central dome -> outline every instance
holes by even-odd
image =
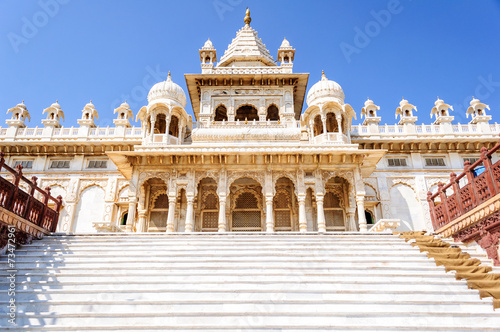
[[[321,80],[312,86],[307,95],[306,103],[310,106],[321,101],[323,98],[327,98],[331,100],[332,98],[341,104],[344,104],[344,100],[345,96],[343,91],[340,85],[334,81],[328,80],[323,71]]]
[[[178,102],[184,109],[187,103],[186,100],[186,96],[184,90],[177,84],[172,81],[170,71],[167,80],[156,84],[152,87],[148,94],[148,102],[150,103],[156,100],[163,99],[169,99]]]

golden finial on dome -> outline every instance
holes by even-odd
[[[322,70],[322,78],[320,79],[325,80],[326,80],[326,76],[324,70]]]
[[[248,7],[247,6],[246,13],[244,20],[246,26],[249,26],[251,22],[250,11]]]

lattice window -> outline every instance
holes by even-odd
[[[327,230],[345,230],[345,215],[344,210],[342,207],[342,203],[339,197],[335,193],[329,192],[325,195],[324,202],[324,209],[325,219]]]
[[[258,207],[258,200],[254,193],[248,192],[244,192],[237,197],[235,207],[232,213],[232,226],[233,230],[244,231],[261,231],[261,212]]]
[[[203,194],[202,209],[201,215],[202,219],[202,231],[218,231],[218,200],[217,196],[214,192],[210,192],[207,194]]]
[[[275,195],[274,202],[275,229],[279,231],[280,230],[291,230],[291,204],[289,195],[285,192],[279,192]]]

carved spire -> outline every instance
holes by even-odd
[[[250,11],[248,7],[247,6],[246,13],[244,20],[245,26],[249,26],[251,22]]]

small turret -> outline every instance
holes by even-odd
[[[7,112],[7,114],[11,113],[11,119],[5,121],[8,126],[18,128],[23,128],[27,125],[25,125],[25,121],[27,118],[29,122],[31,120],[30,115],[23,101],[22,103],[18,104],[14,107],[9,109]]]
[[[131,127],[131,125],[129,121],[130,118],[133,118],[133,112],[130,108],[129,104],[125,101],[126,102],[122,103],[119,107],[114,110],[114,114],[117,114],[117,118],[113,120],[113,122],[116,126]]]
[[[396,120],[399,114],[400,118],[399,124],[401,125],[407,123],[415,123],[417,119],[417,117],[413,115],[413,110],[417,111],[417,107],[413,105],[403,98],[402,99],[399,104],[401,106],[396,109]]]
[[[479,127],[481,132],[491,132],[489,124],[490,119],[491,121],[491,115],[486,115],[486,109],[490,110],[489,106],[481,102],[477,99],[473,97],[470,103],[470,107],[468,108],[466,113],[467,117],[471,115],[472,118],[470,122],[471,124],[475,124]]]
[[[202,69],[202,73],[211,73],[214,67],[214,63],[217,62],[217,55],[216,50],[213,45],[209,38],[205,43],[203,47],[199,50],[201,65]]]
[[[290,45],[290,44],[286,38],[284,38],[283,42],[278,50],[277,61],[281,62],[281,67],[283,67],[287,68],[287,72],[292,73],[293,63],[295,53],[295,49],[293,49]]]
[[[379,128],[378,126],[382,118],[377,115],[377,111],[381,109],[379,106],[374,104],[374,102],[368,98],[367,98],[361,111],[361,117],[365,116],[364,117],[363,125],[367,125],[368,127],[368,131],[371,133],[379,133]]]
[[[61,127],[60,121],[61,117],[64,122],[64,113],[61,108],[57,100],[56,102],[52,104],[48,108],[44,109],[43,114],[47,113],[47,118],[42,120],[42,125],[43,123],[45,127],[50,127],[57,128]]]
[[[91,101],[89,103],[85,105],[84,109],[82,111],[82,115],[81,119],[77,120],[78,124],[81,126],[94,127],[96,126],[94,120],[98,120],[98,113]]]

